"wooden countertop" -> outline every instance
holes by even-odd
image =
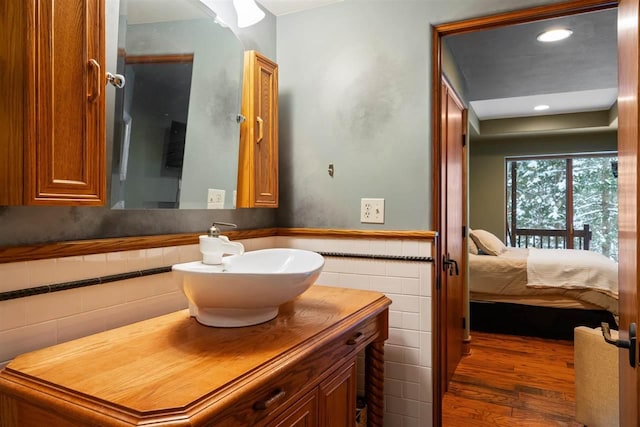
[[[391,301],[380,293],[322,286],[316,285],[294,300],[281,306],[279,315],[271,321],[255,326],[240,328],[214,328],[201,325],[184,310],[18,356],[0,374],[0,391],[30,386],[47,395],[73,395],[75,399],[97,402],[121,408],[130,413],[146,413],[184,408],[204,399],[220,399],[259,376],[284,367],[292,360],[299,360],[318,350],[319,344],[339,335],[365,319],[376,316],[385,310]]]

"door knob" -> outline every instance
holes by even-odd
[[[455,270],[455,276],[459,275],[459,269],[457,261],[454,260],[450,258],[450,254],[448,253],[445,255],[443,255],[443,271],[449,271],[449,276],[453,276]]]
[[[610,333],[610,328],[608,323],[602,322],[601,324],[603,337],[606,342],[615,346],[619,348],[625,348],[629,350],[629,360],[631,367],[636,368],[636,324],[632,322],[629,326],[629,340],[614,340]]]

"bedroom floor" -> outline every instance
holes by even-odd
[[[572,341],[555,340],[478,332],[472,332],[472,354],[463,358],[458,367],[443,401],[443,426],[449,427],[466,426],[565,426],[576,427],[582,425],[575,422],[575,401],[573,360],[574,350]]]

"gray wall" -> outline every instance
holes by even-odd
[[[555,0],[490,0],[379,0],[373,1],[347,0],[343,2],[277,18],[270,14],[259,24],[237,32],[247,49],[256,49],[280,63],[280,177],[281,207],[278,211],[277,224],[284,226],[407,229],[431,229],[431,130],[430,115],[431,25],[525,7],[560,2]],[[204,210],[117,211],[107,208],[49,207],[0,207],[0,246],[92,238],[202,231],[212,219],[236,222],[243,228],[272,226],[276,224],[275,211],[266,209],[210,211]],[[360,197],[385,197],[387,222],[382,226],[366,226],[359,223]],[[118,0],[107,0],[108,21],[107,38],[111,61],[106,68],[115,69],[115,47]],[[219,15],[236,31],[231,1],[217,0]],[[335,162],[336,174],[332,181],[326,172],[328,162]]]
[[[505,222],[506,197],[505,192],[505,157],[547,154],[566,154],[611,151],[617,151],[617,132],[613,131],[576,134],[569,134],[476,140],[472,138],[470,142],[469,169],[469,199],[470,227],[488,230],[503,239],[506,233]]]
[[[515,3],[511,0],[430,0],[376,1],[347,0],[322,7],[279,17],[277,39],[280,80],[280,130],[281,206],[278,212],[278,224],[284,226],[372,229],[432,229],[431,182],[431,25],[518,8],[557,2],[550,0],[522,0]],[[359,223],[361,197],[385,198],[385,225],[371,225]],[[327,173],[328,163],[335,163],[335,174],[332,179]]]
[[[273,209],[209,210],[112,210],[108,207],[0,207],[0,246],[10,246],[84,239],[206,231],[213,219],[236,223],[242,229],[270,227],[275,225],[276,213]],[[231,1],[215,0],[214,3],[219,7],[218,14],[236,33],[243,43],[246,49],[257,49],[273,59],[276,55],[276,18],[268,12],[264,20],[249,28],[237,29],[235,23],[235,14]],[[107,18],[107,70],[116,70],[117,28],[119,9],[119,0],[106,0]],[[112,149],[112,133],[114,88],[107,86],[107,151],[110,158]],[[108,158],[107,171],[111,171],[111,159]]]

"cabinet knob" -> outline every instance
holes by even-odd
[[[364,339],[365,335],[361,332],[359,332],[354,335],[354,336],[350,338],[347,342],[348,345],[355,345]]]
[[[281,400],[286,396],[286,392],[281,388],[274,390],[270,397],[265,400],[258,401],[254,403],[253,408],[255,410],[265,410],[272,406]]]
[[[93,82],[93,86],[88,96],[88,101],[93,102],[100,98],[101,94],[102,78],[101,67],[99,63],[94,59],[90,59],[88,62],[89,68],[93,74],[93,78],[91,81]]]
[[[256,142],[259,143],[263,140],[264,134],[263,135],[264,122],[262,118],[261,117],[257,117],[256,120],[257,120],[258,130],[258,136]]]
[[[115,87],[119,89],[121,89],[125,87],[126,81],[125,76],[120,74],[113,74],[109,72],[106,73],[107,82],[111,84]]]

